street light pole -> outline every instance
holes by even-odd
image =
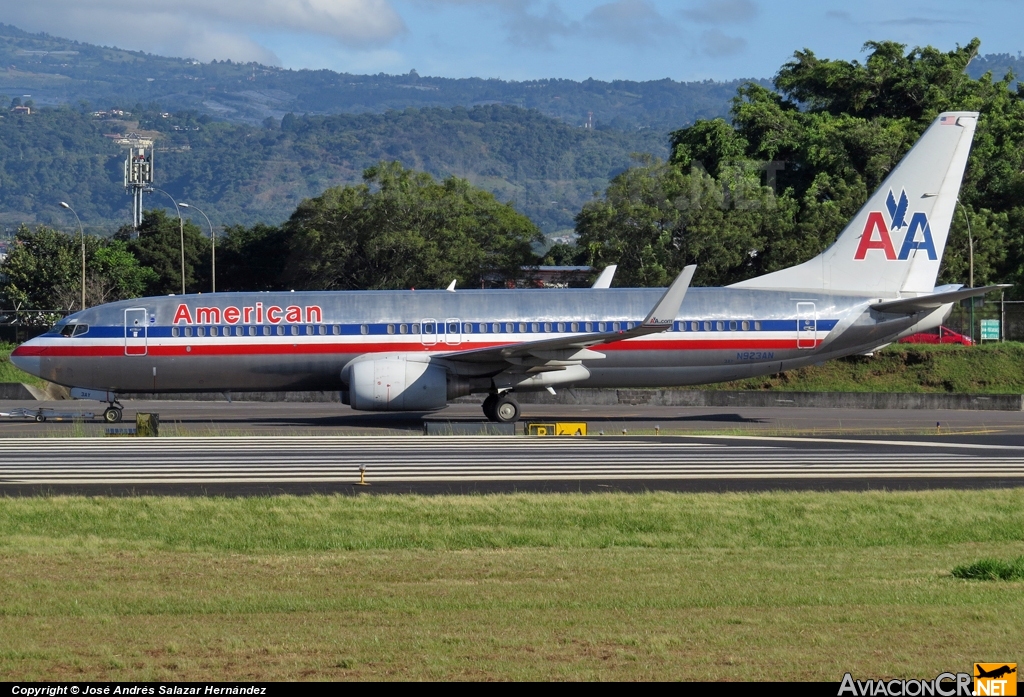
[[[187,203],[181,203],[180,206],[187,209],[193,209],[202,214],[208,224],[211,234],[211,273],[212,293],[216,293],[216,277],[215,254],[215,232],[211,222],[207,215],[199,208]]]
[[[80,230],[81,252],[81,306],[84,311],[86,305],[86,253],[84,239],[84,229],[77,213],[68,203],[61,201],[60,206],[71,211],[74,214]]]
[[[163,193],[171,199],[175,207],[179,222],[181,257],[181,273],[182,295],[185,295],[186,291],[185,282],[185,260],[184,245],[183,224],[183,220],[180,213],[179,205],[171,195],[163,190],[155,187],[151,190]]]

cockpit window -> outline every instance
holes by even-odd
[[[66,337],[75,337],[80,336],[88,332],[89,328],[89,325],[76,323],[69,323],[59,328],[59,335]]]

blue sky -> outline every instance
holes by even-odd
[[[165,54],[209,59],[257,60],[290,68],[323,68],[354,73],[405,73],[414,68],[422,75],[453,77],[495,77],[518,80],[552,77],[576,79],[687,80],[771,77],[796,48],[809,48],[822,57],[858,59],[864,41],[889,39],[912,45],[934,45],[946,51],[977,36],[982,39],[982,53],[1016,53],[1024,48],[1019,29],[1024,18],[1024,4],[1005,0],[975,0],[971,4],[942,0],[923,3],[810,1],[726,0],[388,0],[147,0],[35,0],[0,11],[0,20],[24,28],[96,43]]]

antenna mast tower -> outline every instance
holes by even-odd
[[[126,193],[133,196],[133,226],[136,236],[142,223],[143,207],[143,192],[152,190],[153,180],[153,140],[141,138],[134,134],[130,134],[121,142],[129,147],[124,166],[124,181]]]

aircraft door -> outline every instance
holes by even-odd
[[[457,345],[461,344],[461,321],[457,318],[449,318],[445,320],[445,343],[449,345]]]
[[[421,321],[421,341],[424,345],[431,346],[436,344],[438,332],[437,322],[432,318],[426,318]]]
[[[145,356],[148,352],[148,335],[147,308],[130,308],[125,310],[125,355],[132,356]]]
[[[797,349],[814,349],[817,345],[817,329],[816,325],[817,321],[815,303],[811,302],[797,302]]]

